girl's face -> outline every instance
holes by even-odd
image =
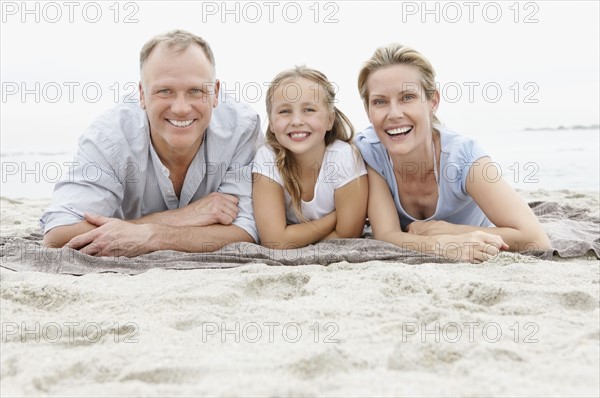
[[[367,78],[368,99],[367,114],[380,140],[390,154],[405,155],[410,153],[428,143],[432,133],[432,119],[439,102],[439,93],[437,92],[428,100],[420,82],[421,78],[419,71],[413,66],[402,64],[385,67],[374,72]]]
[[[270,128],[279,144],[295,154],[306,154],[316,150],[323,150],[325,146],[325,133],[332,129],[334,120],[333,112],[329,108],[326,102],[326,95],[324,89],[320,84],[304,78],[295,78],[282,82],[274,91],[272,107],[269,117]]]

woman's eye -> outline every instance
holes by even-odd
[[[373,104],[376,105],[381,105],[385,103],[386,102],[382,99],[375,99],[374,101],[373,99]]]
[[[414,99],[415,99],[416,96],[413,94],[407,94],[402,97],[403,101],[410,101]]]
[[[282,110],[281,111],[280,109],[279,114],[285,114],[290,113],[290,110],[286,109]]]

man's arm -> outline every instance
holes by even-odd
[[[128,220],[135,224],[158,224],[172,226],[207,226],[216,224],[231,225],[237,216],[239,211],[238,204],[239,200],[236,196],[214,192],[198,200],[189,204],[183,208],[171,210],[150,214],[134,220]]]
[[[250,164],[254,157],[256,146],[262,136],[259,118],[256,114],[252,123],[248,123],[245,130],[236,132],[234,136],[238,139],[234,153],[224,173],[219,171],[206,176],[208,178],[223,175],[223,179],[219,182],[218,191],[209,194],[201,199],[190,204],[186,207],[147,215],[132,221],[137,224],[150,223],[184,227],[195,226],[206,226],[218,224],[225,225],[235,225],[246,231],[256,240],[258,239],[252,208],[252,181]],[[221,167],[227,163],[224,162],[212,162]],[[220,145],[211,149],[221,150]],[[227,142],[231,144],[236,142]]]
[[[238,213],[238,199],[234,196],[217,193],[213,193],[181,209],[166,211],[152,214],[133,220],[127,220],[133,224],[159,224],[165,226],[195,226],[202,227],[216,224],[231,225]],[[63,246],[76,237],[98,228],[93,222],[100,218],[88,214],[86,220],[74,224],[59,226],[54,228],[47,232],[44,236],[43,242],[46,247],[59,248]],[[87,221],[88,217],[91,221]]]
[[[224,177],[219,186],[218,193],[213,193],[181,209],[162,212],[140,218],[131,222],[86,214],[87,230],[81,235],[77,233],[81,227],[74,224],[49,236],[45,241],[66,244],[75,249],[81,249],[85,254],[110,255],[117,252],[121,255],[133,256],[161,249],[170,249],[191,252],[216,250],[226,244],[239,241],[253,242],[258,239],[252,209],[250,168],[248,165],[253,159],[256,144],[261,133],[259,118],[257,114],[252,124],[243,132],[239,134],[239,141]],[[93,229],[93,225],[99,228]]]
[[[98,227],[86,221],[82,221],[75,224],[60,226],[52,229],[44,234],[43,241],[44,246],[51,248],[60,248],[62,247],[73,238],[93,230]]]
[[[135,224],[121,220],[107,217],[86,215],[87,219],[99,227],[86,233],[76,236],[67,243],[69,247],[79,250],[85,254],[99,256],[136,256],[159,250],[175,250],[185,252],[211,252],[219,249],[227,244],[235,242],[254,242],[253,237],[241,228],[233,225],[213,225],[201,227],[176,227],[153,224]]]
[[[78,141],[78,147],[72,162],[66,163],[67,171],[55,187],[51,204],[40,218],[45,233],[44,244],[53,247],[60,247],[75,236],[89,231],[96,227],[85,221],[84,213],[100,214],[109,217],[123,217],[121,210],[127,189],[143,193],[151,163],[148,154],[148,146],[150,142],[147,113],[136,103],[121,103],[97,117],[80,137]],[[133,218],[141,215],[134,211]]]
[[[222,145],[236,145],[235,150],[217,190],[199,201],[192,203],[184,208],[151,216],[144,221],[170,218],[169,226],[160,228],[156,243],[150,244],[150,250],[162,250],[169,249],[187,252],[205,252],[217,250],[227,244],[237,242],[258,242],[258,237],[252,207],[252,178],[250,165],[254,157],[256,148],[262,136],[259,116],[254,114],[247,123],[239,124],[234,128],[240,128],[232,134],[232,141],[213,146],[212,150],[219,154],[222,150]],[[215,173],[207,177],[216,177],[222,173]],[[195,225],[184,224],[194,220]],[[199,221],[203,219],[205,223],[201,227]],[[212,151],[209,146],[209,157]],[[223,162],[216,162],[221,166]]]
[[[72,238],[96,228],[96,226],[86,221],[83,216],[85,211],[92,211],[97,214],[113,215],[115,211],[120,205],[124,195],[124,186],[119,175],[119,165],[125,164],[115,143],[120,136],[115,134],[116,139],[111,141],[106,138],[106,130],[97,127],[103,123],[100,117],[82,136],[79,141],[79,146],[72,162],[68,164],[68,171],[62,180],[57,183],[54,190],[52,201],[49,207],[40,218],[45,231],[43,243],[47,247],[58,248],[62,247]]]
[[[152,242],[151,246],[152,251],[170,249],[185,252],[212,252],[217,250],[230,243],[241,242],[246,242],[255,243],[254,238],[247,232],[243,229],[234,225],[224,226],[218,224],[204,227],[159,227],[155,242]]]

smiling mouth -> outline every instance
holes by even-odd
[[[411,132],[413,128],[412,126],[404,126],[406,127],[402,127],[393,129],[385,130],[385,132],[389,135],[393,137],[402,136],[404,136]]]
[[[187,120],[180,121],[180,120],[167,119],[168,122],[172,125],[176,127],[184,128],[189,126],[193,123],[195,119]]]
[[[298,141],[303,140],[309,136],[311,134],[307,132],[293,132],[288,134],[288,136],[293,140]]]

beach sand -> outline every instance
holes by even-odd
[[[136,276],[109,273],[78,276],[0,270],[2,340],[0,354],[0,389],[2,396],[456,396],[600,396],[600,263],[594,256],[546,261],[507,252],[493,261],[478,265],[465,264],[337,263],[326,266],[275,267],[255,264],[232,269],[174,271],[155,269]],[[1,200],[1,234],[23,236],[36,231],[38,219],[48,200]],[[588,208],[599,215],[598,193],[522,191],[527,200],[552,200]]]

